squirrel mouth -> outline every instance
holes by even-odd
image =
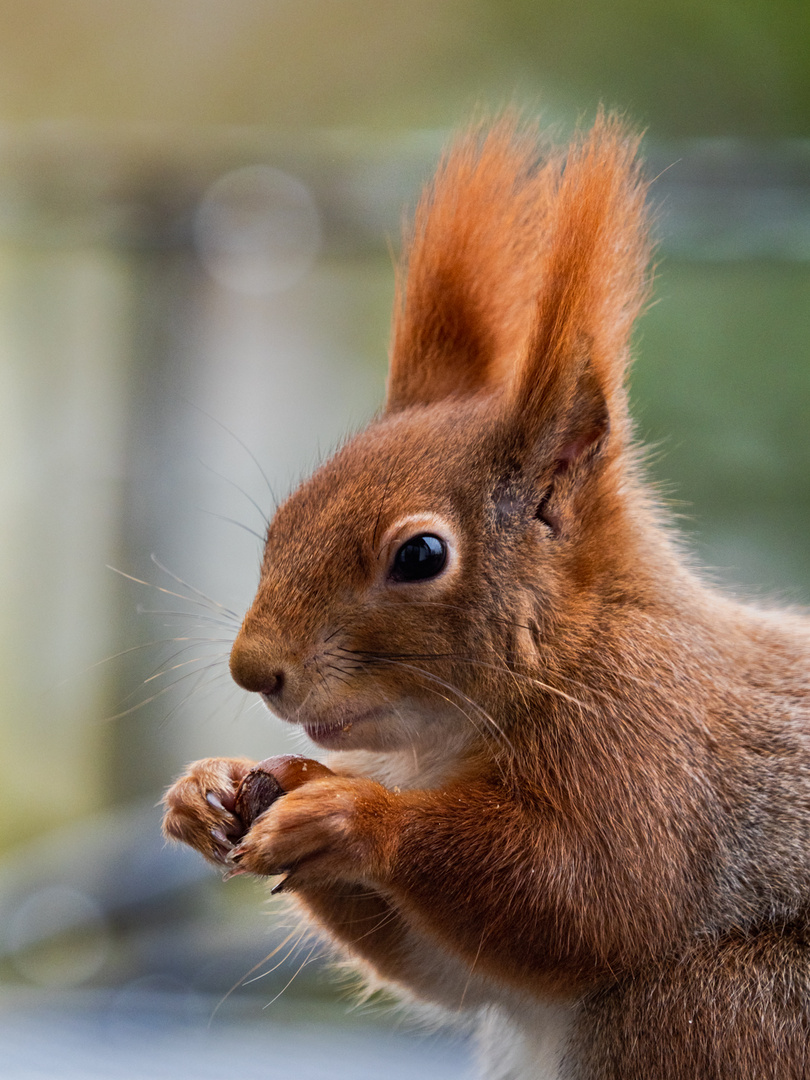
[[[362,726],[365,722],[375,720],[382,710],[374,707],[363,712],[341,719],[329,721],[299,722],[304,732],[313,742],[331,748],[335,748],[349,736],[353,728]]]
[[[344,722],[305,724],[301,725],[305,733],[312,741],[322,744],[331,744],[350,732],[354,722],[349,720]]]

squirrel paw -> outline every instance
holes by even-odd
[[[258,818],[227,858],[236,873],[250,873],[263,876],[287,874],[283,887],[286,891],[305,881],[351,880],[375,883],[384,878],[387,853],[386,836],[392,833],[386,827],[394,796],[379,784],[368,779],[332,776],[305,784],[281,798]]]
[[[166,810],[163,821],[163,833],[169,840],[185,842],[218,866],[227,865],[227,859],[234,846],[245,833],[245,827],[236,810],[236,792],[241,781],[254,765],[252,760],[237,758],[210,758],[194,762],[188,769],[166,792],[163,801]]]

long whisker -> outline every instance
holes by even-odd
[[[426,600],[408,599],[407,604],[413,606],[427,606],[436,607],[468,613],[470,609],[469,605],[455,604],[443,601]],[[530,627],[516,620],[501,616],[495,615],[487,615],[487,621],[495,622],[529,631]]]
[[[190,672],[180,677],[166,689],[173,689],[180,680],[197,675],[197,681],[183,699],[177,702],[161,719],[161,725],[165,727],[177,712],[187,704],[193,696],[225,680],[229,680],[229,673],[223,668],[216,668],[211,664],[196,672]],[[210,674],[213,668],[213,675]]]
[[[200,464],[211,473],[215,476],[231,486],[253,505],[259,514],[265,527],[268,523],[268,516],[260,505],[252,496],[233,480],[224,474],[218,471],[201,459],[198,459]]]
[[[486,738],[487,733],[486,728],[481,726],[476,720],[474,714],[471,715],[467,710],[463,708],[459,702],[454,700],[432,686],[428,685],[423,688],[428,692],[433,694],[452,706],[464,715],[470,722],[479,734]],[[514,757],[514,750],[507,738],[504,742],[504,746]],[[423,672],[422,676],[429,679],[429,673]],[[487,715],[483,713],[484,719],[488,719]]]
[[[515,678],[536,686],[548,692],[556,695],[580,708],[595,712],[599,712],[594,706],[580,700],[560,689],[533,676],[504,664],[494,664],[473,658],[457,657],[456,659],[460,662],[493,670],[505,672]]]
[[[219,1009],[232,994],[240,987],[251,983],[271,973],[292,954],[299,945],[304,932],[294,928],[280,944],[236,981],[217,1003],[210,1016],[208,1027],[212,1023]],[[254,979],[249,978],[266,963],[274,958],[297,934],[299,938],[280,961],[266,972],[263,972]]]
[[[374,662],[388,663],[414,672],[448,691],[459,698],[473,708],[477,714],[481,716],[502,741],[505,747],[514,753],[514,748],[507,734],[487,711],[457,687],[436,675],[420,667],[406,663],[402,660],[397,658],[390,658],[383,654],[370,654],[368,659]]]
[[[366,653],[361,650],[344,650],[341,651],[363,656],[371,660],[379,659],[392,660],[427,659],[458,659],[457,654],[451,653],[438,653],[434,652],[422,653],[411,652],[403,653],[390,653],[370,652]]]
[[[281,990],[262,1008],[266,1009],[270,1007],[282,996],[304,968],[312,961],[313,954],[318,946],[317,941],[312,947],[304,960]]]
[[[252,528],[239,520],[202,507],[197,507],[197,511],[220,520],[234,525],[242,529],[259,540],[260,543],[264,544],[266,540],[265,536],[257,532]]]
[[[327,663],[325,664],[325,668],[333,673],[333,677],[347,685],[351,685],[351,681],[345,671],[336,665]],[[320,672],[322,681],[324,676]]]
[[[222,605],[206,597],[204,602],[144,580],[127,573],[111,565],[107,564],[108,569],[130,581],[197,606],[210,610],[212,606],[219,608],[226,614],[230,615],[236,624],[239,620],[239,616]]]
[[[167,665],[190,650],[209,644],[215,645],[230,644],[229,640],[222,639],[176,638],[175,642],[187,642],[181,647],[162,659],[160,663],[148,677],[146,681],[149,681]],[[226,655],[222,650],[218,650],[213,656],[209,655],[200,658],[211,662]]]
[[[180,610],[160,609],[150,609],[138,604],[136,611],[140,614],[145,614],[188,619],[192,619],[197,623],[207,623],[218,627],[231,628],[236,625],[231,619],[216,615],[208,615],[197,612],[192,612]]]
[[[355,944],[376,933],[390,923],[400,917],[400,913],[393,909],[380,916],[377,915],[368,917],[378,919],[373,926],[358,937],[353,938],[353,943]],[[360,920],[354,920],[355,923]]]
[[[267,977],[288,961],[300,946],[308,931],[304,928],[300,930],[293,930],[282,943],[242,978],[236,985],[250,985]],[[289,942],[293,937],[297,938],[289,950],[272,966],[256,975],[252,975],[256,970],[269,960],[274,958],[281,948]],[[249,978],[250,974],[254,977]]]
[[[160,662],[144,680],[142,684],[136,687],[121,699],[122,704],[132,698],[141,691],[143,685],[168,672],[164,666],[191,649],[196,648],[202,643],[206,643],[212,639],[197,639],[189,638],[188,643],[160,661]],[[198,658],[208,660],[208,667],[223,660],[226,654],[220,652],[212,656],[207,656]],[[178,638],[166,640],[170,641],[180,641],[186,639]],[[107,719],[116,719],[116,717],[111,717]]]
[[[369,653],[368,658],[372,660],[377,659],[402,660],[413,659],[426,659],[437,660],[450,659],[456,662],[503,672],[517,680],[521,680],[556,695],[580,708],[594,712],[598,711],[595,707],[536,677],[506,664],[495,664],[474,658],[452,653]],[[340,650],[347,652],[351,650]]]
[[[267,487],[275,509],[278,507],[278,502],[268,477],[257,457],[242,439],[217,418],[192,402],[189,402],[195,409],[218,426],[236,442],[248,455],[258,470]]]
[[[184,641],[192,643],[202,643],[210,641],[218,641],[222,639],[211,639],[203,637],[180,636],[168,638],[156,639],[121,650],[72,673],[54,685],[57,689],[103,665],[107,664],[133,653],[156,647],[161,645]]]
[[[491,664],[492,669],[508,671],[517,678],[535,682],[539,687],[565,698],[565,692],[551,684],[545,683],[534,676],[506,665]],[[575,679],[568,673],[566,677],[566,681],[592,695],[612,700],[613,695],[591,683],[585,683]],[[416,606],[432,606],[467,612],[468,606],[439,601],[421,600],[408,600],[409,604]],[[454,654],[432,653],[434,654],[421,654],[421,658],[440,658],[453,659],[459,662],[484,665],[485,662]],[[622,673],[623,677],[631,680],[641,687],[655,689],[657,685],[655,681],[630,672],[625,669]],[[495,616],[488,616],[488,620],[531,632],[531,627],[516,620]],[[567,700],[581,708],[593,711],[596,707],[572,696],[568,696]],[[415,659],[419,654],[411,654]]]
[[[464,1002],[470,985],[473,978],[476,966],[488,932],[488,927],[485,926],[482,932],[477,951],[471,964],[469,965],[467,977],[459,1002],[458,1006],[459,1012],[463,1008]]]
[[[163,572],[173,580],[212,606],[221,610],[235,619],[240,619],[239,615],[190,584],[175,574],[159,561],[153,553],[150,557],[152,562]]]
[[[177,678],[169,685],[165,686],[140,702],[111,716],[105,718],[105,722],[112,722],[123,718],[136,712],[150,704],[178,686],[178,684],[195,675],[203,674],[213,665],[213,657],[211,664],[200,672],[189,672]],[[217,671],[217,678],[221,677],[222,673]]]
[[[215,659],[222,659],[222,653],[220,656],[213,658],[205,656],[197,656],[189,660],[182,661],[167,668],[165,667],[160,671],[144,679],[144,686],[158,678],[166,676],[179,669],[199,662],[203,660],[207,660],[211,661]]]

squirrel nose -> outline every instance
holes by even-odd
[[[284,687],[285,679],[285,673],[281,670],[277,670],[272,673],[273,681],[272,685],[267,686],[260,692],[266,696],[273,696],[281,693]]]
[[[264,681],[264,685],[255,687],[255,690],[265,697],[270,698],[277,696],[282,692],[285,681],[285,673],[281,670],[277,670],[267,674]],[[254,688],[247,687],[249,690]]]
[[[269,648],[263,647],[261,642],[246,641],[240,634],[233,645],[230,656],[230,668],[231,674],[236,683],[248,691],[259,693],[268,698],[275,698],[281,694],[285,686],[286,676],[282,666],[277,663],[272,656]]]

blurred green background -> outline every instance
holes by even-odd
[[[260,533],[273,501],[255,458],[281,496],[339,439],[369,416],[381,400],[401,210],[412,203],[450,131],[476,110],[516,102],[565,134],[603,103],[620,108],[642,129],[657,211],[657,299],[638,327],[633,393],[640,432],[657,447],[651,466],[711,576],[744,594],[807,602],[810,511],[810,6],[803,0],[679,0],[663,3],[538,0],[27,0],[0,4],[0,578],[1,765],[0,976],[14,990],[122,987],[173,977],[177,986],[222,993],[269,949],[260,891],[237,880],[224,887],[194,861],[160,848],[152,805],[175,773],[194,757],[234,753],[263,757],[300,744],[228,682],[227,646],[257,580],[259,542],[230,519]]]

